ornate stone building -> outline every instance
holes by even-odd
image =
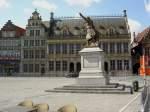
[[[78,52],[79,51],[83,48],[86,42],[85,38],[86,34],[85,26],[84,23],[83,19],[75,17],[66,17],[54,18],[54,16],[52,12],[50,21],[44,22],[45,26],[50,29],[49,30],[49,37],[47,41],[48,45],[48,57],[47,61],[48,69],[47,74],[50,76],[64,76],[66,73],[71,72],[79,72],[81,64],[80,63],[80,56]],[[131,59],[130,50],[129,46],[131,37],[129,28],[128,23],[126,11],[124,11],[123,15],[117,16],[92,16],[90,17],[93,21],[96,28],[99,33],[99,47],[103,49],[106,53],[105,58],[106,58],[105,63],[105,70],[115,75],[119,74],[122,75],[131,73],[132,66],[131,65]]]
[[[45,73],[47,70],[47,60],[46,62],[47,56],[46,57],[47,43],[46,45],[47,36],[46,27],[43,25],[41,16],[39,14],[36,9],[32,14],[32,16],[28,19],[28,23],[26,27],[26,34],[22,39],[22,47],[21,66],[21,75],[26,76],[38,76],[45,75]]]
[[[60,17],[56,18],[52,12],[49,21],[42,21],[42,20],[37,11],[34,11],[28,22],[26,29],[26,35],[22,39],[22,44],[21,69],[22,75],[29,76],[63,76],[70,72],[79,72],[81,67],[79,51],[83,48],[86,42],[86,31],[84,23],[84,20],[79,17]],[[131,73],[132,66],[131,65],[131,56],[129,51],[129,45],[131,37],[129,28],[128,23],[126,11],[124,11],[123,15],[117,16],[92,16],[90,17],[93,21],[97,31],[99,32],[99,47],[105,51],[105,70],[115,75],[120,74],[120,75],[127,74]]]
[[[25,29],[19,27],[15,25],[9,20],[8,21],[1,29],[0,32],[0,74],[5,75],[9,73],[10,74],[19,73],[20,68],[21,54],[21,39],[25,32]]]

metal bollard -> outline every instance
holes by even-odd
[[[138,92],[139,88],[139,84],[138,81],[134,81],[133,84],[133,90],[136,92]]]

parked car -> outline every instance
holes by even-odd
[[[74,77],[78,77],[79,75],[79,73],[73,72],[69,73],[64,76],[68,78]]]

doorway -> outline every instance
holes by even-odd
[[[69,70],[70,72],[74,72],[74,63],[72,61],[69,66]]]

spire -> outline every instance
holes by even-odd
[[[50,18],[51,20],[54,19],[54,13],[52,11],[50,14]]]
[[[127,10],[123,10],[123,13],[124,17],[127,17]]]

